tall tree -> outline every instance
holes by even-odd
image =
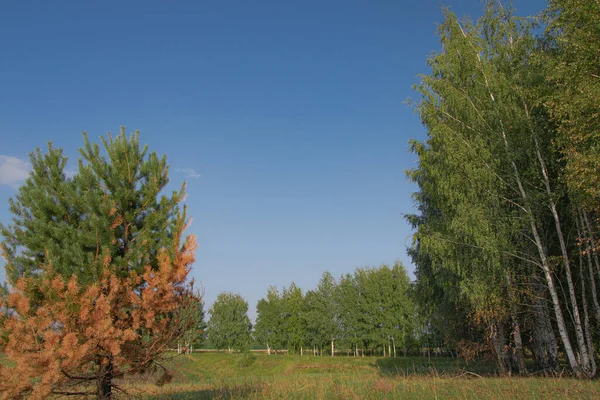
[[[339,338],[341,334],[340,317],[340,304],[338,300],[337,285],[336,281],[330,273],[326,271],[323,274],[316,290],[307,292],[305,298],[304,313],[311,344],[320,349],[329,345],[332,357],[335,353],[335,340]]]
[[[515,333],[512,342],[517,349],[522,348],[518,308],[514,308],[516,289],[527,280],[515,281],[516,277],[539,275],[545,280],[559,334],[571,367],[575,374],[594,375],[593,350],[585,341],[587,307],[577,289],[573,278],[576,265],[572,262],[576,248],[574,240],[567,234],[574,209],[558,176],[559,165],[551,147],[555,132],[539,99],[544,90],[544,69],[535,56],[536,47],[531,25],[494,1],[488,1],[483,16],[475,26],[467,21],[459,21],[454,14],[446,11],[444,22],[439,29],[443,50],[429,59],[433,74],[422,76],[422,82],[417,88],[423,98],[417,107],[429,132],[429,140],[424,144],[414,144],[421,165],[409,175],[420,185],[422,195],[417,198],[427,216],[417,221],[416,250],[427,255],[421,260],[457,273],[461,293],[474,307],[475,319],[486,325],[502,371],[509,369],[507,354],[502,353],[507,343],[507,325],[511,324]],[[562,276],[554,275],[555,261],[560,259]],[[567,309],[571,319],[566,319],[562,309]],[[525,366],[520,358],[519,368]],[[568,301],[562,302],[563,293]]]
[[[289,352],[302,354],[306,333],[306,321],[303,314],[304,304],[304,296],[301,289],[292,282],[289,287],[283,289],[282,297],[283,313],[283,322],[284,330],[287,335],[287,343]]]
[[[283,348],[286,343],[286,336],[284,331],[283,308],[283,304],[281,296],[276,288],[272,286],[270,286],[266,298],[260,299],[256,305],[257,317],[254,329],[255,337],[257,341],[266,345],[269,356],[271,353],[271,349],[276,349]]]
[[[210,317],[207,328],[207,333],[211,343],[218,349],[223,349],[243,351],[248,350],[252,342],[251,332],[252,326],[247,315],[248,307],[248,303],[238,294],[225,292],[219,294],[209,311]]]

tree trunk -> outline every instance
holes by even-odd
[[[267,351],[268,355],[271,355],[271,349],[267,341]]]
[[[526,192],[521,182],[520,175],[516,164],[510,155],[510,150],[506,134],[502,131],[506,151],[509,156],[510,162],[512,166],[517,185],[524,204],[524,208],[529,219],[530,225],[534,239],[540,258],[542,268],[546,279],[547,287],[551,297],[559,333],[564,346],[566,355],[570,366],[575,375],[581,377],[581,369],[574,353],[560,304],[560,300],[554,282],[552,274],[547,258],[547,254],[537,228],[537,224],[531,210]]]
[[[558,371],[558,348],[550,316],[544,284],[539,282],[540,278],[535,277],[533,287],[534,292],[533,315],[534,319],[533,334],[534,353],[537,368],[551,374]]]
[[[107,400],[112,398],[112,380],[113,376],[112,371],[112,358],[113,357],[109,356],[102,359],[97,383],[97,400]]]
[[[523,375],[527,373],[523,351],[523,345],[520,326],[516,306],[517,302],[514,295],[512,280],[509,272],[507,271],[506,277],[507,281],[507,289],[510,306],[511,317],[512,321],[512,331],[515,348],[514,356],[520,375]]]
[[[591,377],[595,376],[596,372],[596,365],[594,357],[594,352],[592,339],[592,335],[589,322],[589,316],[586,295],[585,282],[583,270],[583,263],[581,251],[580,247],[580,271],[581,291],[582,303],[584,315],[584,326],[586,337],[586,343],[590,351],[590,365],[588,373]]]
[[[396,349],[395,340],[393,336],[392,335],[393,349],[394,358],[396,358]]]
[[[508,364],[507,350],[506,341],[505,330],[502,322],[495,321],[490,324],[491,334],[491,339],[496,356],[498,366],[500,375],[510,374],[510,367]]]
[[[334,339],[331,339],[331,355],[333,358],[334,354]]]
[[[565,352],[571,368],[577,377],[582,375],[580,366],[574,353],[560,304],[560,300],[557,292],[547,258],[547,254],[537,228],[537,224],[528,200],[526,192],[522,184],[519,170],[512,156],[502,118],[498,118],[501,130],[501,134],[507,156],[513,170],[514,177],[518,187],[523,203],[523,208],[529,219],[536,246],[538,250],[548,289],[550,293],[554,308],[555,315],[561,339],[565,348]],[[493,102],[497,102],[488,83],[488,81],[481,58],[474,45],[473,48],[481,66],[481,71],[485,79],[486,88]],[[465,37],[467,37],[461,26],[459,26]],[[528,112],[525,102],[525,112]]]
[[[303,346],[301,346],[300,351],[301,356],[303,356]]]
[[[583,331],[576,294],[573,282],[569,257],[566,246],[566,244],[562,230],[560,220],[552,193],[547,169],[535,134],[532,129],[533,138],[536,148],[537,156],[540,164],[540,168],[544,177],[544,181],[550,207],[555,223],[556,230],[560,245],[564,265],[572,312],[575,328],[576,338],[581,355],[583,370],[589,375],[591,366],[588,349]],[[525,109],[527,110],[526,104]]]

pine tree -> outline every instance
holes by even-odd
[[[147,154],[147,147],[140,149],[138,132],[127,138],[124,130],[115,138],[101,139],[108,158],[100,154],[100,145],[90,143],[86,135],[77,174],[68,178],[65,168],[67,159],[49,143],[47,155],[38,150],[31,155],[33,171],[10,206],[14,215],[13,224],[1,229],[5,238],[2,247],[11,288],[0,302],[0,309],[4,310],[0,322],[0,348],[17,366],[0,368],[0,391],[10,398],[21,397],[42,398],[52,395],[95,395],[100,399],[112,398],[113,389],[119,389],[113,380],[126,374],[161,368],[160,362],[166,349],[192,327],[188,315],[190,309],[196,309],[200,300],[186,281],[196,246],[193,235],[181,240],[188,224],[185,209],[178,206],[184,189],[168,196],[157,197],[168,181],[166,158],[159,159],[155,153]]]

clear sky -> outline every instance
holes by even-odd
[[[208,306],[220,291],[238,292],[249,301],[252,319],[256,302],[265,295],[269,285],[287,286],[293,281],[305,290],[314,288],[324,269],[337,276],[360,267],[402,261],[409,271],[413,269],[406,254],[411,232],[402,215],[413,211],[410,195],[415,189],[404,178],[404,170],[415,166],[415,157],[408,152],[408,139],[426,136],[418,116],[402,102],[415,94],[411,91],[419,73],[427,73],[426,56],[440,47],[434,30],[441,19],[441,2],[434,0],[171,1],[0,1],[0,222],[9,223],[8,202],[27,173],[27,155],[36,147],[44,148],[49,139],[75,161],[82,141],[80,132],[86,130],[94,141],[109,131],[116,133],[121,125],[141,132],[142,142],[168,159],[173,184],[188,181],[188,207],[200,245],[192,275],[204,284]],[[446,0],[456,14],[477,17],[482,12],[479,0]],[[521,15],[532,15],[545,7],[543,0],[521,0],[513,2]]]

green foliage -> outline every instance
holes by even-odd
[[[304,342],[306,333],[306,322],[303,315],[304,303],[304,297],[301,289],[293,283],[288,288],[284,288],[282,295],[283,315],[283,331],[285,332],[287,341],[288,351],[294,353],[299,352]]]
[[[331,342],[341,337],[340,312],[341,305],[339,301],[337,283],[333,277],[329,272],[325,271],[323,274],[316,290],[307,292],[305,298],[304,311],[304,317],[306,321],[307,341],[309,345],[318,348],[327,348]]]
[[[512,266],[514,255],[527,250],[522,241],[523,230],[527,229],[523,212],[531,212],[515,199],[522,197],[514,177],[514,167],[526,172],[529,187],[539,187],[541,182],[535,162],[534,139],[523,87],[531,77],[528,71],[523,71],[524,61],[533,51],[534,43],[530,24],[494,2],[487,2],[484,16],[476,24],[460,20],[446,9],[444,22],[438,29],[443,50],[429,57],[428,63],[432,69],[431,75],[421,75],[421,82],[416,88],[422,98],[416,107],[428,132],[428,140],[424,143],[412,142],[412,149],[419,159],[419,168],[406,172],[410,179],[419,185],[420,191],[414,197],[420,212],[420,216],[408,216],[409,220],[417,230],[411,254],[417,266],[417,295],[423,302],[422,310],[441,309],[448,303],[491,320],[506,318],[505,285],[507,268]],[[445,308],[451,320],[457,309]],[[537,196],[533,189],[530,197]]]
[[[575,334],[577,347],[582,354],[581,366],[591,377],[597,368],[587,361],[587,352],[593,353],[588,304],[593,305],[597,321],[600,315],[596,294],[592,257],[588,257],[586,267],[574,232],[581,236],[584,231],[575,222],[581,206],[587,208],[597,192],[599,158],[596,150],[598,113],[598,79],[591,78],[597,71],[598,47],[593,39],[598,35],[598,3],[574,0],[551,1],[546,17],[548,28],[543,38],[535,38],[533,22],[514,15],[513,10],[495,1],[485,1],[484,14],[476,23],[459,19],[450,11],[444,9],[444,21],[438,29],[442,49],[427,60],[431,70],[416,87],[421,99],[413,103],[429,134],[425,142],[411,142],[412,150],[418,157],[418,167],[406,173],[420,188],[414,197],[420,214],[407,217],[416,230],[410,254],[417,268],[414,296],[419,302],[419,312],[424,319],[423,336],[442,336],[447,344],[460,341],[476,347],[493,349],[503,372],[516,364],[523,373],[521,320],[529,321],[533,335],[542,326],[550,326],[549,317],[531,311],[541,296],[536,287],[541,276],[552,302],[555,321],[572,369],[578,375],[579,369],[569,336]],[[576,269],[582,274],[590,267],[592,296],[573,283]],[[573,318],[565,323],[562,309],[567,309]],[[555,335],[552,329],[545,328],[547,337]],[[510,356],[505,349],[509,346],[516,349]]]
[[[408,344],[414,329],[415,308],[409,295],[410,283],[405,269],[399,262],[391,268],[383,264],[380,268],[362,269],[357,269],[353,276],[348,275],[340,281],[340,286],[344,292],[341,297],[346,301],[341,302],[342,326],[346,341],[355,346],[359,345],[371,349],[380,349],[387,352],[390,346],[404,348]]]
[[[287,340],[284,324],[283,304],[283,300],[277,289],[271,286],[268,290],[266,298],[259,300],[256,307],[257,315],[256,323],[254,329],[254,334],[257,341],[269,348],[278,349],[285,347]]]
[[[49,144],[45,154],[39,149],[30,155],[32,172],[15,197],[9,200],[13,223],[8,226],[0,225],[0,230],[4,238],[1,248],[6,261],[7,278],[13,285],[20,276],[40,274],[40,264],[50,264],[57,273],[67,277],[76,274],[82,283],[99,280],[102,263],[108,256],[119,273],[126,276],[131,269],[139,273],[147,265],[157,268],[159,249],[172,247],[176,215],[180,211],[178,205],[184,195],[183,187],[169,196],[159,194],[169,181],[166,157],[159,158],[155,152],[149,153],[147,146],[141,148],[137,132],[127,137],[123,127],[121,133],[115,137],[101,138],[103,151],[98,143],[91,143],[85,133],[77,169],[72,177],[66,172],[67,159],[60,150]]]
[[[249,349],[252,342],[251,332],[252,326],[247,315],[248,308],[248,304],[240,295],[231,293],[220,293],[209,311],[210,317],[207,328],[207,333],[211,343],[218,349],[231,349],[240,351],[244,351]]]
[[[286,345],[290,353],[299,353],[302,348],[306,354],[312,351],[331,353],[331,348],[342,350],[350,349],[353,353],[357,348],[384,351],[393,351],[398,347],[405,349],[415,342],[416,309],[409,293],[411,285],[405,269],[399,262],[392,267],[384,266],[377,268],[357,269],[353,275],[348,274],[337,282],[329,272],[324,272],[317,288],[309,291],[303,296],[301,290],[293,283],[280,295],[276,288],[270,287],[266,297],[258,301],[255,334],[258,341],[273,349]]]
[[[544,63],[551,89],[543,99],[548,106],[558,129],[556,144],[565,162],[563,171],[570,190],[580,206],[590,210],[596,210],[600,194],[600,137],[598,130],[600,125],[600,70],[598,62],[600,55],[600,3],[596,1],[582,0],[551,0],[545,14],[546,36],[540,57]]]
[[[191,346],[195,348],[200,348],[206,340],[206,331],[207,325],[205,321],[204,301],[201,293],[196,293],[196,297],[197,301],[190,307],[184,310],[180,314],[180,319],[186,322],[186,326],[191,326],[182,336],[178,344],[186,347],[187,348]]]

